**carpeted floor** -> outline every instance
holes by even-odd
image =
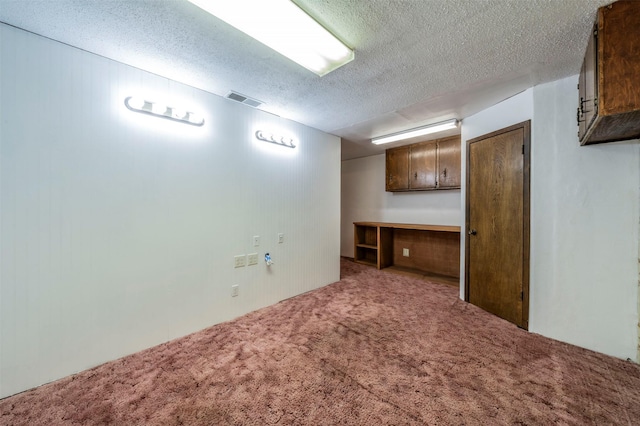
[[[342,260],[342,281],[222,324],[0,401],[0,425],[110,424],[115,425],[337,425],[495,425],[510,424],[628,425],[640,423],[640,366],[529,333],[458,299],[457,289],[375,269]]]

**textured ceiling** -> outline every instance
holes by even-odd
[[[611,2],[607,0],[298,0],[294,1],[355,50],[355,60],[323,77],[315,75],[184,0],[0,0],[0,21],[222,96],[233,90],[265,102],[261,109],[343,137],[343,159],[383,152],[387,146],[371,146],[371,137],[454,117],[464,118],[532,86],[578,73],[589,33],[597,8]]]

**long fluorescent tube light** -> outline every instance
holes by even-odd
[[[452,119],[447,121],[432,124],[388,135],[372,138],[372,144],[383,144],[402,140],[425,135],[440,132],[458,127],[458,119]]]
[[[354,59],[354,52],[290,0],[188,0],[193,4],[231,25],[295,62],[320,76],[327,74]]]

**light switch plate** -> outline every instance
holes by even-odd
[[[407,248],[403,248],[403,256],[405,257],[409,257],[409,249]]]
[[[253,246],[257,247],[258,246],[260,245],[260,237],[258,236],[253,236]]]
[[[256,253],[251,253],[247,255],[248,261],[248,265],[250,266],[259,264],[258,263],[258,254]]]
[[[284,242],[284,234],[282,233],[278,233],[278,243],[280,244]]]

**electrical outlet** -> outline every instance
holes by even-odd
[[[253,236],[253,246],[258,247],[260,244],[260,237],[258,236]]]
[[[234,256],[234,266],[235,268],[244,267],[246,262],[245,261],[246,256],[244,254],[242,255],[238,255]]]
[[[231,296],[233,297],[237,297],[239,293],[239,286],[237,285],[232,285],[231,290]]]
[[[283,233],[279,233],[278,236],[278,243],[280,244],[284,242],[284,235]]]
[[[407,248],[403,248],[403,256],[405,257],[409,257],[409,249]]]
[[[247,255],[248,261],[248,265],[250,266],[259,264],[258,263],[258,254],[256,253],[251,253]]]

